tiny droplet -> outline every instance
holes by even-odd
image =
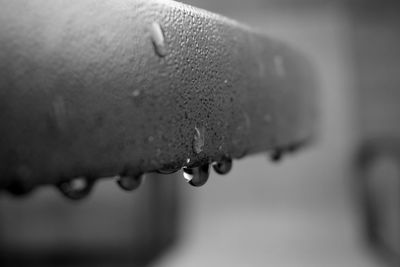
[[[117,183],[120,187],[122,189],[126,191],[132,191],[138,188],[142,184],[143,180],[143,175],[141,174],[137,174],[139,175],[125,176],[127,175],[118,176],[117,179]]]
[[[141,93],[140,90],[137,89],[133,91],[132,94],[133,97],[138,97],[140,94]]]
[[[199,187],[204,185],[207,181],[209,177],[210,172],[209,169],[209,164],[205,164],[198,167],[190,168],[183,167],[183,175],[189,184],[195,187]]]
[[[213,164],[213,167],[216,173],[223,175],[229,173],[232,168],[232,159],[228,157],[223,157],[221,160]]]
[[[167,46],[166,48],[164,33],[162,29],[160,24],[156,22],[154,22],[151,24],[150,31],[152,41],[155,51],[158,56],[163,57],[167,55]]]

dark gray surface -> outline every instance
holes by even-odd
[[[315,86],[308,61],[300,54],[276,41],[255,33],[226,18],[170,1],[102,1],[86,0],[77,2],[63,1],[0,1],[0,175],[0,188],[22,183],[26,187],[37,184],[53,183],[79,176],[98,177],[114,175],[123,172],[147,172],[169,167],[193,166],[216,160],[226,155],[234,158],[267,150],[278,149],[308,140],[314,132]],[[155,23],[160,24],[164,37],[160,36]]]

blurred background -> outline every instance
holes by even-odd
[[[172,175],[170,179],[147,179],[146,184],[134,193],[128,194],[118,189],[111,181],[99,183],[89,200],[76,203],[66,202],[54,189],[42,188],[28,198],[16,199],[0,194],[0,250],[5,263],[16,256],[51,265],[66,261],[74,264],[73,258],[89,263],[95,254],[97,265],[116,264],[182,267],[209,266],[363,266],[399,266],[400,244],[400,171],[399,167],[400,127],[397,122],[400,117],[400,28],[399,5],[396,1],[263,0],[188,0],[182,2],[219,13],[247,24],[261,32],[299,48],[314,62],[320,84],[320,135],[316,143],[296,154],[285,157],[282,162],[271,163],[267,155],[250,156],[234,162],[233,171],[227,176],[212,175],[205,187],[191,188],[179,175]],[[52,251],[50,259],[47,251]]]

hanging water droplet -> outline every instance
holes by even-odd
[[[154,22],[151,24],[150,31],[151,37],[154,48],[158,56],[163,57],[167,55],[167,49],[165,41],[164,33],[162,29],[160,24],[156,22]]]
[[[207,181],[209,177],[210,172],[209,169],[209,164],[205,164],[198,167],[190,168],[183,167],[183,175],[184,177],[190,185],[197,187],[203,186]]]
[[[205,128],[203,127],[197,127],[196,125],[195,130],[195,132],[193,140],[193,147],[194,151],[198,154],[201,152],[202,152],[204,145],[205,142],[204,137]]]
[[[270,157],[272,161],[277,162],[281,160],[282,158],[283,153],[281,149],[277,149],[275,150],[271,153]]]
[[[93,179],[81,178],[75,178],[77,179],[62,182],[57,185],[58,188],[61,192],[63,194],[70,199],[74,200],[78,200],[88,196],[92,189],[94,185],[94,181]]]
[[[229,172],[232,168],[232,159],[228,157],[223,157],[221,160],[213,164],[213,167],[216,173],[223,175],[229,173]]]
[[[29,193],[34,189],[34,185],[32,183],[31,174],[32,174],[31,170],[28,166],[22,165],[18,167],[17,167],[15,175],[8,186],[7,185],[7,189],[11,194],[16,195],[25,195]]]
[[[143,176],[142,174],[139,174],[135,175],[126,176],[128,175],[122,175],[117,177],[117,183],[120,187],[121,188],[126,191],[132,191],[138,188],[142,184],[143,180]]]

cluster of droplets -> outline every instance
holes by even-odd
[[[279,147],[273,150],[269,153],[269,158],[274,162],[278,162],[282,160],[283,156],[289,153],[293,153],[297,151],[303,144],[304,143],[295,143],[293,144]]]
[[[75,179],[61,182],[56,185],[62,194],[66,197],[73,200],[79,200],[88,196],[94,187],[95,179],[92,178],[80,177]],[[189,185],[196,187],[203,186],[208,181],[210,174],[210,164],[205,164],[195,167],[182,167],[183,177]],[[117,185],[122,189],[126,191],[133,191],[139,188],[144,180],[144,174],[140,173],[131,174],[123,173],[115,178]],[[222,157],[220,160],[211,164],[215,172],[221,175],[227,174],[232,168],[232,159],[229,157]],[[179,171],[182,168],[168,168],[157,170],[156,173],[168,175]]]

